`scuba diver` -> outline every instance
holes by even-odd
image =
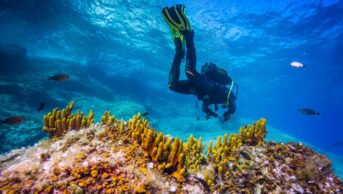
[[[185,13],[186,8],[181,3],[177,5],[163,8],[162,13],[163,17],[169,26],[171,31],[175,46],[176,51],[169,74],[168,86],[172,91],[183,94],[191,94],[197,96],[197,98],[203,102],[202,106],[202,110],[206,115],[206,119],[213,117],[218,117],[217,110],[218,112],[218,105],[222,104],[222,108],[227,110],[223,114],[223,120],[226,121],[230,119],[232,114],[236,111],[236,101],[238,90],[238,85],[230,78],[225,70],[216,66],[214,63],[210,62],[203,64],[200,74],[196,69],[196,52],[193,39],[194,35],[194,30],[191,29],[190,23]],[[186,65],[185,69],[187,78],[186,80],[179,80],[180,74],[180,66],[185,56],[185,46],[186,48]],[[210,108],[208,107],[214,103],[215,107],[215,112]],[[232,91],[234,84],[236,87],[236,94]],[[230,88],[226,87],[230,83]]]

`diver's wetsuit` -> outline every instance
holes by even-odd
[[[187,51],[186,56],[186,72],[187,80],[179,80],[180,74],[180,66],[185,54],[181,39],[177,37],[174,40],[176,52],[173,61],[171,69],[169,75],[168,87],[172,90],[179,93],[186,94],[193,94],[197,96],[199,100],[203,101],[202,109],[207,115],[217,117],[218,115],[208,107],[211,104],[225,104],[227,100],[229,89],[226,87],[208,78],[204,75],[197,72],[196,67],[196,53],[193,39],[194,35],[194,31],[184,31],[183,34],[185,38]],[[231,93],[228,104],[229,104],[228,110],[223,114],[230,114],[234,113],[236,108],[235,103],[235,97],[233,93]]]

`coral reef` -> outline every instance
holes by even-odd
[[[109,112],[105,112],[101,119],[99,124],[93,124],[93,111],[86,118],[79,110],[76,114],[72,115],[73,102],[61,111],[55,109],[44,118],[44,130],[50,134],[50,139],[42,141],[38,144],[18,152],[14,151],[0,158],[0,191],[7,193],[153,193],[337,193],[342,192],[343,184],[332,172],[329,160],[324,156],[318,154],[305,146],[296,143],[280,144],[264,141],[266,134],[266,119],[261,119],[251,125],[242,127],[239,134],[225,134],[218,138],[214,146],[210,141],[205,152],[202,140],[191,136],[185,141],[167,136],[156,130],[139,113],[128,121],[119,120]]]

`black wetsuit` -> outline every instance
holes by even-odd
[[[197,72],[196,67],[196,52],[193,39],[194,35],[194,31],[187,31],[183,33],[185,38],[187,51],[186,56],[186,72],[187,80],[179,80],[180,74],[180,66],[183,59],[185,55],[185,51],[181,42],[180,38],[175,38],[174,40],[176,52],[173,61],[171,69],[169,75],[168,87],[172,90],[179,93],[186,94],[192,94],[197,96],[199,100],[203,101],[202,109],[208,116],[212,116],[217,117],[218,115],[208,107],[211,104],[226,104],[228,96],[229,90],[228,88],[208,78],[204,75]],[[236,109],[235,100],[236,98],[232,92],[228,102],[229,106],[228,109],[224,114],[224,116],[229,114],[230,115],[234,113]]]

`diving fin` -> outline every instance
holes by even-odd
[[[184,45],[184,36],[180,33],[181,32],[172,28],[170,28],[171,33],[173,41],[175,38],[179,38]]]
[[[180,32],[185,31],[191,30],[190,23],[186,15],[186,8],[185,6],[181,4],[178,4],[171,7],[170,8],[166,7],[162,9],[162,13],[163,17],[167,23],[170,27],[171,28]]]

